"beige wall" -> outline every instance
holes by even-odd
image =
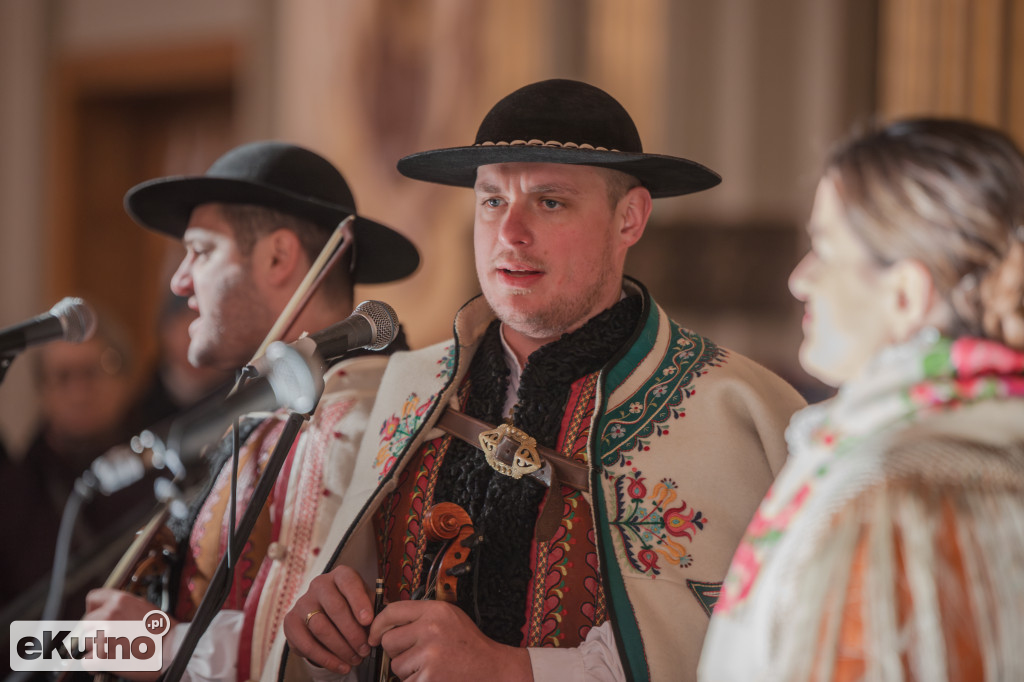
[[[250,37],[263,35],[269,5],[261,0],[185,0],[173,2],[122,0],[0,0],[0,109],[0,246],[0,326],[7,326],[47,310],[55,301],[47,298],[47,271],[54,261],[52,250],[60,246],[48,243],[48,224],[61,199],[46,186],[47,162],[53,142],[49,132],[55,113],[52,109],[52,76],[57,65],[84,55],[200,43],[212,38],[228,38],[251,44],[250,64],[262,63],[259,52],[266,49]],[[35,393],[31,376],[31,352],[17,359],[0,389],[0,437],[14,455],[22,448],[33,429],[36,417]],[[269,118],[264,107],[250,106],[242,123],[255,135],[266,135]],[[262,105],[267,87],[249,73],[241,73],[247,99]]]
[[[396,173],[393,163],[406,152],[469,143],[482,116],[499,97],[530,81],[551,77],[581,78],[611,91],[633,114],[647,150],[695,158],[724,174],[723,186],[701,195],[656,201],[653,229],[681,229],[694,223],[727,229],[759,224],[801,225],[810,200],[817,164],[826,143],[869,110],[872,90],[871,60],[861,56],[873,29],[872,3],[807,0],[718,0],[713,3],[677,0],[484,2],[461,0],[409,4],[301,0],[290,3],[276,26],[280,117],[278,132],[323,149],[346,169],[358,169],[352,180],[363,211],[405,229],[424,250],[424,267],[411,282],[367,292],[392,301],[420,344],[448,336],[452,311],[476,289],[470,262],[471,199],[466,192],[405,180]],[[720,315],[698,319],[709,333],[723,333],[724,342],[774,365],[795,366],[796,320],[763,319],[723,310]],[[772,256],[796,262],[791,243]]]
[[[48,40],[45,4],[29,0],[1,0],[0,5],[0,90],[4,93],[0,100],[0,196],[0,326],[5,326],[35,315],[50,306],[40,302],[41,272],[44,267],[42,209],[41,204],[44,192],[41,186],[43,130],[41,119],[43,110],[45,67]],[[26,436],[34,416],[34,394],[28,364],[23,358],[15,362],[0,389],[0,438],[15,450]]]
[[[45,188],[50,67],[100,55],[228,40],[244,55],[237,72],[235,138],[277,137],[313,146],[341,166],[352,183],[362,213],[405,229],[424,251],[424,267],[410,282],[361,290],[361,297],[383,298],[395,305],[416,346],[448,336],[452,312],[477,289],[471,265],[471,199],[466,191],[412,182],[395,173],[394,160],[411,151],[470,142],[481,117],[500,96],[525,83],[547,77],[583,78],[609,90],[634,114],[647,150],[696,158],[724,174],[724,185],[706,194],[658,202],[651,230],[747,229],[764,223],[798,230],[805,217],[818,161],[825,143],[870,109],[872,88],[872,2],[803,0],[633,0],[437,0],[412,3],[381,0],[0,0],[0,87],[5,94],[0,115],[0,199],[0,326],[36,314],[54,303],[43,299],[50,258],[43,236],[55,201]],[[672,312],[690,325],[787,373],[794,371],[797,324],[785,314],[727,310],[697,313],[682,306]],[[30,384],[23,361],[0,388],[0,436],[18,449],[33,415]],[[792,238],[764,256],[784,264],[796,260]],[[680,253],[679,262],[701,257],[699,253]],[[676,292],[656,289],[653,294],[671,299]]]

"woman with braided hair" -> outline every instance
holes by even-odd
[[[841,143],[828,158],[808,226],[812,246],[790,277],[790,290],[805,306],[800,363],[813,374],[840,389],[834,398],[796,413],[786,434],[791,456],[759,508],[733,560],[705,642],[700,671],[702,680],[1024,680],[1024,447],[1024,157],[1007,135],[966,121],[919,119],[898,122]]]

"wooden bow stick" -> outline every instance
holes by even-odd
[[[354,237],[352,225],[356,215],[349,215],[338,225],[312,265],[252,358],[250,364],[265,353],[267,347],[275,341],[282,340],[327,274],[354,242]]]

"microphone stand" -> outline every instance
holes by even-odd
[[[15,354],[10,354],[8,355],[0,355],[0,383],[2,383],[10,366],[15,358]]]
[[[164,677],[164,682],[178,682],[183,674],[200,638],[204,634],[213,618],[220,610],[228,595],[232,582],[233,560],[244,548],[275,484],[280,471],[304,422],[309,416],[293,412],[289,415],[281,435],[277,442],[236,530],[231,535],[227,551],[222,557],[191,623],[184,639]]]

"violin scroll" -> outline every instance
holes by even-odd
[[[426,537],[431,541],[446,540],[446,545],[434,561],[427,576],[426,587],[422,585],[413,593],[412,599],[429,598],[454,603],[457,599],[457,579],[471,570],[469,558],[472,549],[483,540],[482,535],[476,531],[467,512],[454,502],[440,502],[428,509],[423,518],[423,527]],[[371,679],[387,682],[397,679],[390,672],[390,657],[381,650],[373,653],[370,664]],[[383,607],[383,581],[377,580],[375,614]]]
[[[424,531],[429,539],[450,541],[442,554],[432,583],[435,587],[434,598],[454,604],[457,598],[457,578],[472,569],[468,561],[470,552],[482,539],[476,531],[468,514],[459,505],[448,502],[441,502],[430,508],[424,516]]]

